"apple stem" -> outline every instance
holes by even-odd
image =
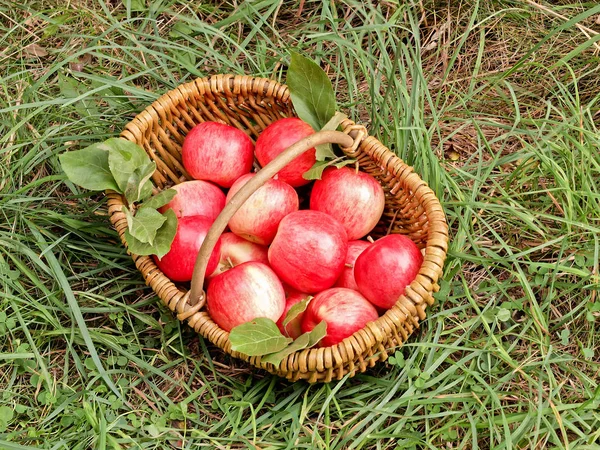
[[[228,264],[229,264],[230,267],[228,268],[233,268],[234,266],[234,265],[230,258],[228,256],[226,259]]]
[[[353,264],[347,263],[345,265],[346,268],[353,268],[354,266]]]
[[[366,236],[368,237],[366,238],[368,242],[372,243],[370,244],[374,243],[374,239],[370,236]]]
[[[319,131],[297,142],[283,151],[253,177],[231,198],[212,225],[203,242],[195,263],[191,284],[189,303],[193,306],[199,302],[205,300],[203,289],[206,271],[210,256],[219,238],[227,226],[230,219],[242,205],[255,191],[279,172],[284,167],[300,155],[318,145],[329,143],[337,144],[348,149],[354,145],[354,138],[347,134],[337,131]]]

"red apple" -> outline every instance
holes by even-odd
[[[235,180],[242,175],[250,172],[252,167],[254,155],[254,146],[251,140],[243,131],[231,126],[215,122],[203,122],[192,128],[185,138],[182,148],[182,158],[184,167],[191,176],[196,179],[211,181],[223,187],[231,187]]]
[[[283,287],[286,292],[286,303],[285,308],[281,316],[277,322],[277,325],[283,335],[295,339],[299,337],[302,333],[301,329],[301,325],[304,312],[299,314],[284,327],[283,324],[285,318],[291,307],[307,298],[311,294],[304,293],[291,288],[286,289],[286,286]]]
[[[271,179],[253,193],[234,215],[230,220],[228,224],[231,231],[247,240],[263,245],[269,245],[275,236],[280,220],[290,213],[299,210],[299,200],[298,195],[294,188],[281,180]],[[227,202],[256,174],[250,173],[238,178],[227,194]]]
[[[420,269],[423,259],[421,252],[414,242],[404,235],[393,234],[384,237],[376,241],[359,255],[355,263],[354,274],[359,291],[371,302],[376,306],[387,309],[391,308],[405,291],[406,287],[415,279]]]
[[[216,269],[209,278],[213,277],[220,274],[229,269],[245,262],[254,261],[261,262],[268,265],[268,248],[264,246],[248,241],[231,232],[221,234],[221,257]]]
[[[317,294],[309,304],[302,321],[302,333],[309,332],[322,321],[327,322],[327,335],[320,341],[319,346],[324,347],[335,345],[362,328],[368,323],[377,319],[378,314],[374,306],[357,291],[345,288],[331,288]]]
[[[173,210],[178,218],[188,216],[198,215],[206,217],[214,221],[224,207],[226,202],[226,197],[222,190],[217,186],[209,182],[200,180],[192,180],[183,182],[172,187],[177,193],[173,199],[167,204],[159,209],[162,214],[169,209]]]
[[[385,195],[383,189],[378,181],[370,175],[348,167],[337,168],[331,167],[324,171],[320,180],[315,181],[310,198],[310,209],[324,212],[336,218],[345,227],[349,240],[359,239],[369,233],[376,225],[380,219],[385,207]]]
[[[313,129],[310,125],[298,118],[283,118],[272,123],[264,129],[257,139],[255,151],[256,157],[259,162],[263,167],[271,161],[285,149],[302,139],[314,133]],[[298,187],[309,183],[310,181],[303,178],[303,174],[313,166],[316,160],[316,151],[314,147],[307,151],[295,159],[278,172],[278,179],[287,183],[294,187]]]
[[[202,216],[186,216],[178,219],[177,230],[169,252],[160,259],[154,254],[153,259],[158,267],[167,277],[173,281],[182,282],[191,281],[195,262],[201,246],[213,222],[212,219]],[[220,238],[212,251],[206,271],[206,274],[211,274],[216,268],[220,258],[221,245]]]
[[[359,255],[372,244],[369,241],[355,240],[348,243],[348,249],[345,261],[344,269],[334,286],[352,289],[358,291],[358,287],[355,280],[354,273],[354,264]]]
[[[319,211],[302,210],[291,213],[281,220],[277,233],[269,249],[268,255],[270,264],[281,280],[297,290],[308,293],[315,293],[332,286],[343,271],[348,244],[345,230],[339,222],[332,217]]]
[[[208,311],[213,320],[225,331],[229,331],[236,326],[260,317],[271,318],[274,322],[279,319],[285,307],[285,295],[283,287],[276,275],[268,266],[262,263],[253,261],[241,264],[213,278],[208,285],[207,294],[207,305]]]

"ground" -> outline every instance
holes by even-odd
[[[592,449],[600,447],[599,257],[600,253],[600,7],[594,2],[544,1],[298,2],[186,2],[182,0],[75,0],[64,2],[2,0],[0,10],[0,333],[7,337],[0,341],[0,449],[101,449],[244,448],[419,449],[423,448]],[[286,382],[227,357],[178,322],[145,283],[108,224],[105,196],[79,189],[64,180],[57,155],[118,134],[125,124],[154,99],[183,82],[216,73],[250,74],[284,81],[290,50],[296,50],[318,61],[332,80],[340,108],[416,169],[441,199],[450,225],[451,243],[440,289],[425,321],[390,363],[383,363],[362,375],[324,385]],[[94,360],[99,360],[108,373],[99,373]]]

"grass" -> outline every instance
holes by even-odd
[[[190,449],[201,448],[410,449],[465,448],[532,449],[600,449],[600,295],[600,106],[598,42],[600,8],[593,2],[395,2],[283,2],[264,0],[239,4],[169,0],[86,0],[66,2],[4,0],[0,5],[0,329],[0,342],[0,449]],[[244,73],[284,80],[289,48],[298,50],[320,62],[334,82],[340,108],[417,169],[442,200],[451,228],[451,244],[440,293],[421,328],[397,353],[393,364],[383,364],[362,375],[325,385],[292,384],[251,369],[219,352],[177,321],[145,284],[109,227],[104,196],[82,191],[65,181],[57,162],[57,155],[118,134],[126,122],[158,96],[182,82],[214,73]],[[578,25],[592,31],[589,40]]]

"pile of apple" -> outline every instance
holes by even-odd
[[[388,235],[374,242],[363,240],[379,221],[385,208],[385,194],[379,182],[371,176],[352,167],[327,168],[310,189],[309,209],[301,209],[297,188],[313,182],[302,177],[315,163],[315,149],[311,149],[294,160],[254,193],[227,223],[230,231],[223,234],[214,248],[207,269],[207,309],[214,322],[226,331],[259,317],[269,318],[276,322],[284,335],[293,338],[311,330],[322,321],[327,322],[327,334],[319,346],[334,345],[363,327],[393,305],[416,276],[423,260],[420,250],[410,239],[401,235]],[[174,186],[178,194],[162,210],[173,209],[178,218],[178,229],[170,250],[162,259],[154,258],[157,265],[167,277],[176,282],[190,281],[199,249],[211,225],[229,200],[251,178],[254,159],[264,166],[286,148],[314,132],[310,125],[297,118],[284,118],[271,123],[259,136],[255,145],[242,130],[223,124],[207,121],[194,127],[186,136],[182,149],[183,166],[193,179]],[[308,297],[313,297],[305,311],[283,328],[283,320],[290,308]]]

